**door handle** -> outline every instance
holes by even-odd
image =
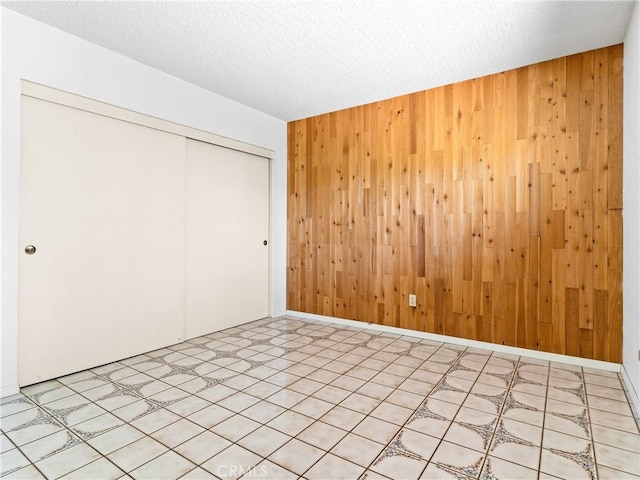
[[[27,245],[25,248],[25,253],[28,255],[33,255],[36,251],[36,247],[33,245]]]

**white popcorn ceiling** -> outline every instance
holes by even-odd
[[[622,42],[635,4],[631,1],[519,1],[463,0],[371,1],[207,1],[156,2],[144,1],[113,2],[81,1],[2,1],[6,7],[285,121],[303,118],[506,70],[562,56]]]

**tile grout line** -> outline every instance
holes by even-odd
[[[589,398],[587,389],[586,384],[585,375],[583,370],[581,367],[581,375],[582,385],[584,393],[585,399],[585,404],[584,406],[586,413],[588,421],[590,442],[592,449],[593,458],[594,464],[594,469],[596,476],[596,478],[600,478],[600,473],[599,466],[597,460],[595,445],[595,440],[593,434],[593,430],[591,420],[591,414],[589,404]]]
[[[547,407],[549,391],[550,374],[551,368],[551,362],[548,362],[547,375],[544,401],[543,418],[541,429],[540,447],[538,459],[538,476],[542,471],[542,458],[544,451],[544,445],[547,416]]]
[[[518,356],[514,362],[513,367],[509,381],[505,388],[505,396],[504,400],[497,413],[497,421],[492,433],[481,470],[480,476],[484,470],[485,466],[489,460],[490,454],[496,435],[496,431],[502,419],[502,414],[504,410],[507,400],[509,394],[514,381],[516,377],[517,371],[522,357]],[[489,357],[487,364],[494,355],[496,352],[492,352]]]

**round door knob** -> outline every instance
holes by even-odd
[[[36,247],[33,245],[27,245],[25,248],[25,253],[28,255],[33,255],[36,251]]]
[[[263,242],[263,246],[264,244],[265,246],[268,244],[267,240],[264,240]]]

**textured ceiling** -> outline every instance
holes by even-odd
[[[286,121],[302,118],[505,70],[553,58],[622,42],[634,7],[634,1],[518,1],[462,0],[370,1],[206,1],[159,2],[139,1],[120,2],[86,1],[1,1],[6,7],[207,89]]]

